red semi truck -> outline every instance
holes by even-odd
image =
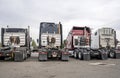
[[[70,32],[69,33],[67,39],[67,43],[66,47],[69,51],[70,54],[76,58],[82,59],[85,60],[89,60],[90,58],[90,47],[91,39],[90,41],[91,37],[91,31],[89,27],[80,27],[74,26]]]

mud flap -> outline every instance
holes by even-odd
[[[5,60],[5,57],[0,57],[0,60]]]
[[[38,59],[40,61],[44,61],[48,60],[47,55],[48,54],[39,54]]]
[[[70,60],[69,59],[69,54],[62,54],[61,60],[66,61]]]
[[[100,55],[102,60],[107,60],[108,58],[108,54],[104,53],[105,54],[101,53],[101,55]]]
[[[15,62],[19,62],[24,61],[24,56],[23,52],[14,52],[14,60]]]
[[[31,57],[31,53],[28,49],[27,54],[27,58]]]
[[[115,57],[116,59],[120,59],[120,53],[115,53]]]
[[[85,61],[90,60],[90,53],[84,53],[82,54],[83,60],[87,60]]]

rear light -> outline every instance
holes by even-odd
[[[62,52],[62,54],[69,54],[69,52]]]
[[[39,54],[47,54],[47,52],[39,52]]]

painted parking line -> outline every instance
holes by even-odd
[[[99,62],[94,62],[96,63],[88,63],[91,65],[100,65],[109,66],[113,66],[117,64],[112,64]]]

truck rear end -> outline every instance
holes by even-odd
[[[68,47],[69,51],[73,51],[73,54],[74,58],[84,59],[85,60],[89,60],[90,58],[90,51],[89,53],[90,49],[90,45],[91,31],[89,27],[73,27],[69,34],[68,33],[67,42],[67,49]]]
[[[113,57],[116,58],[120,59],[120,43],[119,41],[115,49],[114,53],[115,53]]]
[[[107,59],[109,54],[111,58],[112,54],[112,50],[113,52],[116,46],[116,31],[114,29],[110,28],[100,28],[102,29],[98,29],[95,33],[93,33],[91,38],[92,38],[91,44],[91,48],[93,51],[92,55],[96,55],[95,54],[102,59]]]
[[[29,30],[28,29],[18,28],[1,28],[1,34],[2,48],[1,47],[0,57],[5,58],[9,57],[15,60],[16,61],[22,61],[28,57],[26,56],[30,56],[31,52],[30,51],[30,39]],[[21,57],[21,58],[18,57],[22,56]]]
[[[68,60],[69,58],[68,52],[67,52],[63,50],[61,50],[62,44],[62,38],[63,40],[62,35],[62,24],[60,23],[58,24],[46,22],[42,22],[41,24],[40,22],[40,26],[39,41],[39,49],[40,47],[39,54],[39,59],[37,60],[48,60],[50,58],[59,58],[63,60]]]

